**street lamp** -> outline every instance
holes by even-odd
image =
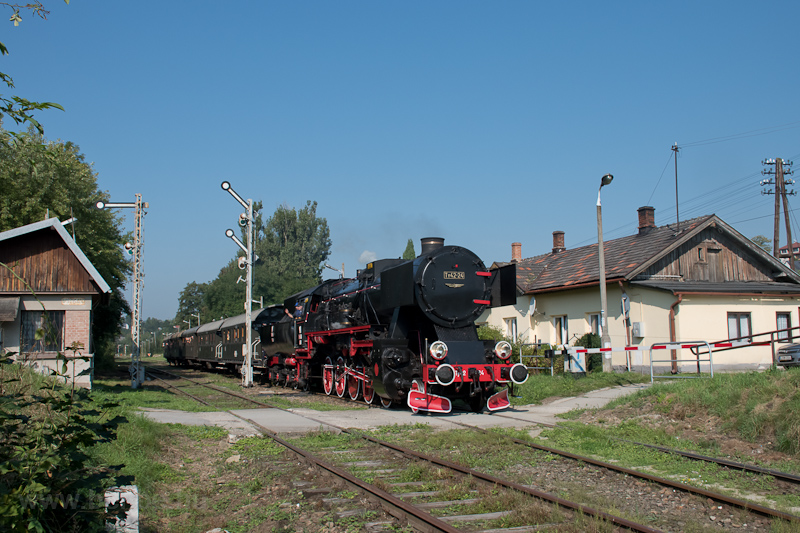
[[[607,348],[611,347],[611,341],[608,333],[606,313],[607,307],[607,298],[605,268],[602,226],[601,200],[600,193],[602,187],[611,183],[613,179],[613,175],[607,174],[601,178],[601,183],[598,190],[597,207],[598,252],[599,264],[601,307],[600,313],[601,333],[601,344],[603,348]],[[603,353],[602,366],[604,372],[612,372],[611,355],[611,351]]]
[[[230,238],[247,254],[239,260],[239,267],[246,270],[246,288],[245,317],[246,346],[242,353],[244,357],[242,368],[242,387],[251,387],[253,383],[252,352],[252,322],[251,318],[252,306],[252,288],[253,282],[252,265],[257,258],[253,253],[253,203],[252,199],[245,200],[233,190],[228,181],[222,181],[221,188],[225,191],[229,192],[239,204],[247,210],[239,216],[239,224],[246,229],[246,245],[239,240],[232,229],[227,229],[224,234]]]
[[[196,313],[190,313],[190,315],[197,318],[198,322],[197,321],[198,327],[200,324],[200,315],[199,313],[195,314]]]

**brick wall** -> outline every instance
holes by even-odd
[[[89,355],[90,339],[90,322],[91,312],[87,310],[79,310],[69,311],[65,311],[65,319],[64,344],[66,351],[66,355],[70,355],[69,348],[73,342],[79,343],[83,346],[80,350],[82,355]]]

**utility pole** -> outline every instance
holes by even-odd
[[[762,165],[775,166],[774,170],[770,169],[762,170],[762,175],[775,175],[774,181],[772,178],[761,180],[760,185],[774,185],[774,191],[762,190],[762,195],[775,194],[774,213],[774,224],[773,253],[774,257],[779,258],[780,228],[780,215],[781,197],[783,201],[784,219],[788,241],[789,263],[793,271],[795,269],[794,260],[793,242],[791,234],[791,230],[787,195],[796,195],[796,191],[792,190],[787,192],[786,185],[794,185],[794,179],[786,179],[785,175],[792,175],[794,171],[790,168],[794,162],[790,161],[785,161],[780,158],[763,160]]]
[[[676,234],[680,232],[680,224],[678,196],[678,176],[677,159],[679,148],[676,141],[671,149],[674,153],[675,180],[676,209]]]

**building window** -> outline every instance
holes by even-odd
[[[602,336],[602,327],[600,319],[600,313],[596,314],[592,314],[588,315],[588,320],[590,327],[590,332],[595,335]]]
[[[751,332],[751,326],[750,313],[728,313],[728,334],[730,339],[748,337]]]
[[[562,345],[567,343],[569,338],[568,333],[567,316],[557,316],[553,318],[553,322],[555,333],[555,345]]]
[[[777,334],[777,340],[785,342],[791,342],[792,338],[790,313],[785,313],[779,312],[776,314],[777,322],[777,330],[779,330]],[[786,331],[780,331],[781,330],[788,330]]]
[[[64,325],[65,311],[23,311],[21,315],[20,348],[23,353],[40,352],[55,352],[64,350]]]
[[[699,247],[697,250],[698,252],[698,256],[697,258],[698,262],[705,262],[705,252],[703,247]]]
[[[517,323],[516,318],[504,318],[505,326],[505,335],[509,338],[515,341],[517,340]]]

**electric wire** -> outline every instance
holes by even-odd
[[[678,145],[679,148],[703,146],[713,144],[768,134],[795,128],[800,126],[800,121],[796,121],[790,123],[748,131],[742,133],[719,137],[679,144]]]

